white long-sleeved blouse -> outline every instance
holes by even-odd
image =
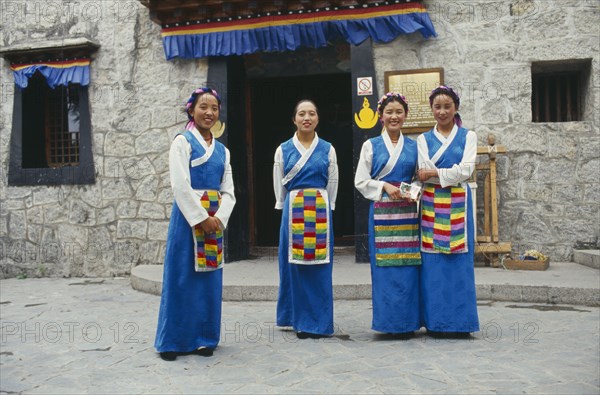
[[[273,171],[273,179],[276,202],[275,209],[279,210],[283,209],[287,190],[283,184],[284,172],[284,167],[283,152],[280,145],[275,152]],[[339,174],[338,169],[336,152],[333,146],[331,146],[328,155],[329,164],[328,173],[328,182],[326,188],[329,198],[331,210],[335,210],[335,203],[337,196]],[[319,139],[316,133],[310,148],[305,148],[294,133],[293,142],[295,147],[302,156],[310,149],[316,147]]]
[[[189,224],[192,227],[200,223],[209,217],[208,212],[202,207],[200,199],[202,194],[192,188],[189,168],[192,148],[184,136],[178,135],[173,141],[170,148],[169,157],[169,166],[171,185],[176,203]],[[235,199],[229,150],[225,148],[226,153],[225,170],[221,180],[220,188],[221,198],[221,204],[215,215],[221,222],[225,228],[226,227],[236,201]],[[210,151],[214,149],[207,145],[197,129],[193,128],[191,132],[205,150]],[[215,139],[213,138],[213,147],[215,143]]]
[[[432,177],[426,182],[433,183],[438,183],[443,187],[452,186],[457,185],[466,181],[470,178],[475,168],[477,153],[477,137],[474,131],[467,131],[465,147],[461,161],[450,168],[437,168],[430,158],[428,147],[423,133],[417,138],[418,158],[418,167],[426,169],[437,169],[438,173],[438,177]],[[434,131],[435,136],[443,143],[450,143],[458,131],[456,124],[447,139],[439,132],[435,126]]]

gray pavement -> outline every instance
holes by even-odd
[[[0,281],[0,393],[252,393],[478,393],[523,393],[598,394],[600,390],[599,307],[487,301],[479,304],[481,330],[470,340],[435,340],[420,332],[416,338],[407,341],[393,340],[370,330],[371,301],[339,299],[335,302],[336,335],[331,339],[297,340],[291,332],[274,327],[275,303],[271,301],[223,302],[222,342],[211,359],[198,356],[179,357],[176,362],[163,362],[153,348],[159,297],[133,290],[128,278],[117,279],[9,279]]]
[[[570,262],[551,262],[549,269],[545,271],[505,270],[501,268],[475,267],[475,276],[478,300],[512,301],[517,302],[585,305],[600,307],[600,270]],[[276,256],[269,256],[258,259],[234,262],[224,265],[224,289],[223,296],[225,301],[273,301],[277,299],[278,283],[278,264]],[[335,259],[333,273],[334,299],[371,299],[371,280],[369,264],[355,264],[354,255],[338,254]],[[136,290],[159,295],[162,288],[162,265],[146,265],[133,268],[131,277],[132,285]]]

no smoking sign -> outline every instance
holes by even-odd
[[[361,77],[357,78],[357,95],[360,96],[372,95],[373,94],[372,85],[372,77]]]

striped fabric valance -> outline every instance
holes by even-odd
[[[248,54],[261,51],[277,51],[294,50],[300,47],[323,47],[333,40],[342,39],[357,46],[369,37],[375,42],[383,43],[393,41],[398,35],[419,32],[425,37],[436,36],[435,30],[424,5],[420,2],[382,2],[362,6],[342,7],[331,7],[320,9],[269,13],[184,23],[163,26],[161,33],[166,58],[199,58],[209,56],[223,56]]]
[[[46,78],[48,86],[53,89],[57,86],[72,83],[80,84],[84,86],[89,85],[89,72],[90,58],[86,59],[79,59],[58,61],[40,62],[34,62],[23,64],[11,64],[11,69],[13,72],[16,85],[22,88],[26,88],[30,77],[34,75],[37,70]]]

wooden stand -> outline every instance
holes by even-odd
[[[507,254],[511,252],[511,242],[499,242],[498,223],[497,190],[496,179],[496,155],[499,153],[506,153],[506,148],[503,146],[495,146],[495,136],[491,134],[488,137],[488,146],[478,147],[477,155],[488,155],[489,159],[488,163],[480,164],[476,165],[476,170],[474,176],[477,181],[477,171],[487,171],[485,178],[483,191],[484,195],[484,226],[483,235],[478,235],[476,238],[477,243],[475,253],[484,255],[487,261],[488,266],[496,267],[500,266],[499,257],[500,254]],[[476,201],[472,204],[476,207]]]
[[[543,271],[548,269],[549,265],[549,258],[544,260],[518,260],[508,259],[504,260],[504,267],[509,270],[536,270]]]

